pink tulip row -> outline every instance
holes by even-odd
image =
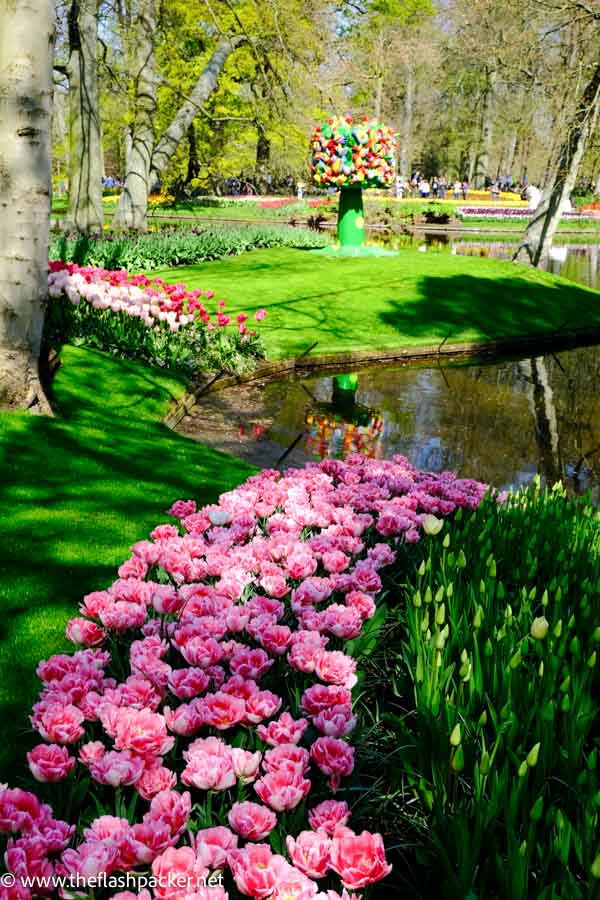
[[[25,886],[26,878],[94,878],[103,873],[137,873],[142,886],[152,877],[152,891],[112,893],[120,900],[226,900],[233,887],[243,896],[281,900],[338,900],[385,877],[390,871],[381,834],[351,830],[349,804],[334,796],[355,769],[355,749],[349,740],[358,724],[351,695],[358,678],[356,662],[343,648],[375,613],[385,568],[395,562],[398,546],[438,532],[445,518],[459,507],[476,508],[487,486],[448,474],[434,475],[414,470],[402,456],[386,462],[355,455],[343,462],[330,460],[281,474],[267,469],[201,510],[193,501],[177,501],[169,511],[178,524],[161,524],[135,545],[110,588],[84,596],[79,615],[67,624],[67,637],[81,649],[49,658],[37,668],[44,687],[30,719],[43,741],[27,755],[32,776],[40,783],[62,782],[62,795],[88,780],[87,794],[97,797],[82,832],[57,818],[28,790],[0,789],[0,830],[9,836],[4,863],[17,880],[11,888],[0,888],[0,897],[26,900],[37,892]],[[319,880],[340,878],[340,889],[320,889]],[[295,810],[306,826],[289,828]],[[122,814],[136,794],[135,816]]]
[[[169,284],[158,278],[149,278],[144,275],[131,275],[125,270],[112,271],[94,267],[83,267],[58,261],[50,263],[48,281],[50,297],[66,296],[73,305],[78,305],[82,300],[90,304],[94,309],[125,313],[144,322],[149,328],[163,323],[173,331],[195,322],[201,322],[210,330],[227,327],[233,320],[224,313],[225,300],[218,300],[216,311],[210,314],[202,300],[212,300],[215,296],[213,291],[190,290],[183,284]],[[240,334],[252,337],[256,333],[247,329],[248,315],[240,312],[235,319]],[[264,309],[255,312],[256,322],[262,321],[268,315]]]

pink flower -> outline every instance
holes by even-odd
[[[375,614],[376,608],[375,603],[370,595],[357,591],[350,591],[346,596],[345,601],[348,607],[356,609],[364,620],[369,619]]]
[[[221,869],[226,866],[229,852],[237,848],[238,837],[227,828],[222,825],[197,831],[195,842],[195,847],[197,855],[204,865],[211,870]]]
[[[333,651],[321,650],[316,659],[315,670],[315,674],[324,681],[350,689],[357,683],[356,668],[356,661],[349,656],[340,651]]]
[[[228,858],[229,865],[238,890],[243,894],[259,900],[271,895],[276,884],[276,875],[273,865],[273,855],[269,847],[265,844],[251,844],[241,849],[231,851]]]
[[[310,763],[310,756],[307,750],[294,744],[282,744],[266,752],[263,761],[263,767],[266,772],[272,773],[284,771],[294,774],[304,775],[308,770]]]
[[[66,628],[66,638],[75,644],[91,647],[100,646],[106,639],[106,632],[96,623],[81,617],[77,617],[69,621]]]
[[[166,790],[170,790],[176,786],[177,782],[177,778],[176,774],[158,762],[145,768],[141,775],[135,783],[135,787],[144,799],[150,800],[159,793]]]
[[[116,750],[129,750],[143,757],[164,756],[173,746],[175,739],[167,735],[165,720],[163,716],[145,709],[139,710],[120,708],[114,716],[114,730],[106,727],[110,717],[110,711],[102,709],[100,715],[103,726],[114,739]]]
[[[313,718],[313,725],[323,734],[330,737],[339,738],[347,736],[353,731],[357,724],[357,717],[353,715],[350,709],[344,706],[336,706],[323,710]]]
[[[104,756],[106,749],[100,740],[93,742],[88,742],[80,746],[79,757],[80,760],[84,765],[89,766],[93,762],[100,760]]]
[[[314,685],[305,691],[302,697],[301,704],[302,711],[309,716],[315,716],[323,710],[327,709],[333,706],[346,706],[350,708],[352,699],[350,691],[343,687],[319,685]]]
[[[259,725],[257,729],[258,734],[261,740],[273,747],[283,744],[298,744],[302,737],[308,726],[308,721],[303,718],[295,721],[287,710],[282,714],[278,720],[270,722],[268,726]]]
[[[188,668],[173,670],[169,677],[169,688],[175,696],[181,699],[189,699],[195,697],[205,691],[208,686],[209,678],[202,669],[194,667],[188,667]]]
[[[206,724],[220,730],[226,730],[241,722],[245,718],[246,712],[246,704],[243,700],[228,694],[222,692],[218,692],[207,696],[201,701],[202,714]]]
[[[190,736],[199,730],[204,723],[201,705],[194,700],[189,704],[182,704],[174,710],[167,706],[163,707],[163,712],[167,728],[172,732],[181,736]]]
[[[329,861],[331,846],[331,841],[325,831],[302,831],[295,840],[292,836],[287,835],[286,844],[291,862],[306,875],[312,878],[323,878],[326,874],[329,867]]]
[[[55,702],[50,702],[44,705],[39,713],[35,713],[31,720],[33,725],[44,739],[53,743],[66,744],[73,743],[80,739],[84,733],[82,725],[84,718],[83,714],[74,705]]]
[[[275,715],[281,707],[282,699],[275,694],[269,691],[260,691],[251,695],[246,702],[246,719],[249,723],[256,724]]]
[[[272,900],[288,900],[292,898],[296,900],[313,900],[318,888],[315,882],[310,879],[298,869],[291,865],[282,857],[276,855],[271,864],[276,876],[275,887],[271,896]]]
[[[350,811],[347,803],[342,801],[330,800],[326,800],[308,811],[308,818],[310,826],[315,831],[321,829],[325,830],[328,835],[332,835],[338,825],[346,825],[350,817]]]
[[[275,827],[277,823],[277,815],[269,809],[259,804],[247,801],[233,805],[228,815],[229,824],[242,838],[253,841],[259,841],[265,838]]]
[[[264,650],[258,649],[254,650],[244,650],[234,654],[230,661],[230,669],[233,674],[238,674],[244,678],[258,681],[269,669],[273,665],[274,660],[270,658]]]
[[[178,848],[167,848],[152,864],[152,872],[157,882],[154,887],[155,896],[164,900],[178,900],[186,894],[191,893],[204,886],[205,880],[209,873],[207,869],[198,858],[192,848],[187,846]]]
[[[266,310],[261,308],[261,309],[257,310],[255,314],[255,320],[258,322],[263,321],[267,316],[267,312]]]
[[[350,829],[338,827],[333,837],[331,849],[330,866],[340,877],[344,886],[350,890],[356,890],[384,878],[391,870],[392,866],[387,864],[383,842],[380,834],[374,834],[364,831],[359,835],[355,835]]]
[[[240,748],[232,748],[231,753],[232,764],[237,778],[243,783],[250,783],[257,777],[262,756],[260,752],[253,753]]]
[[[350,775],[354,768],[354,750],[346,742],[330,737],[321,737],[316,740],[310,749],[310,755],[324,774],[331,776],[329,783],[334,792],[339,785],[341,778]]]
[[[39,782],[46,783],[58,782],[65,779],[75,764],[75,758],[70,755],[67,748],[54,745],[38,744],[27,756],[28,764],[34,778]]]
[[[92,761],[89,766],[90,774],[95,781],[115,788],[132,784],[140,778],[144,768],[144,762],[142,758],[136,756],[128,751],[119,752],[115,751],[110,751],[97,761]]]
[[[309,792],[311,785],[310,781],[299,774],[281,770],[264,776],[254,784],[254,789],[262,801],[278,812],[289,809],[294,809]]]

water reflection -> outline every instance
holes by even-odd
[[[402,452],[418,467],[434,471],[452,469],[464,476],[480,478],[505,488],[529,482],[536,473],[551,484],[561,477],[575,494],[592,489],[598,502],[600,491],[600,348],[594,347],[491,365],[470,365],[420,369],[400,367],[366,369],[359,372],[354,401],[355,416],[339,403],[331,376],[271,384],[265,387],[265,407],[278,410],[268,430],[269,439],[284,447],[302,433],[296,449],[313,458],[342,457],[355,449],[369,456],[386,457]]]

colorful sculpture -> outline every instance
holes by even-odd
[[[333,186],[340,189],[338,224],[338,239],[341,248],[359,251],[365,241],[365,228],[362,193],[362,188],[387,188],[394,184],[396,140],[390,128],[362,116],[356,123],[351,115],[342,117],[331,117],[324,125],[317,127],[312,137],[311,147],[312,151],[311,170],[315,184],[322,187]]]

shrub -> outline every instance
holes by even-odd
[[[398,792],[394,810],[405,844],[407,828],[418,847],[415,878],[424,887],[422,896],[443,883],[443,898],[550,898],[559,884],[561,896],[576,900],[591,896],[593,875],[600,867],[597,825],[600,796],[598,760],[598,654],[600,647],[600,526],[590,507],[567,499],[561,487],[546,492],[535,486],[500,503],[491,498],[467,516],[459,511],[449,528],[419,546],[412,578],[407,579],[406,606],[398,607],[379,661],[390,685],[379,731],[383,749],[394,748],[398,775],[394,785],[386,785],[386,798]],[[375,798],[379,815],[383,801]]]
[[[63,236],[54,240],[50,248],[50,259],[109,269],[123,269],[144,271],[181,265],[191,265],[214,260],[260,248],[289,247],[308,249],[324,247],[330,242],[330,237],[305,230],[282,226],[260,226],[220,227],[212,226],[210,228],[179,230],[169,234],[161,233],[132,237],[115,235],[98,240],[91,240],[87,238],[71,239]]]

